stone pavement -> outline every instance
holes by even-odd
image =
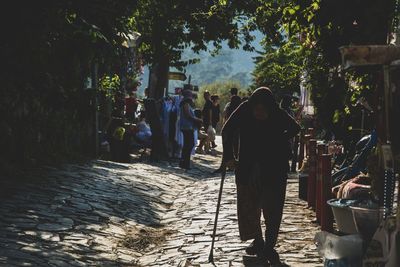
[[[0,266],[133,266],[143,254],[123,247],[122,242],[133,229],[148,227],[159,227],[161,218],[173,203],[178,194],[193,183],[193,179],[177,168],[169,167],[167,163],[153,166],[146,164],[121,164],[99,161],[83,165],[69,165],[55,169],[51,168],[31,173],[22,181],[15,182],[12,178],[10,183],[5,184],[6,179],[1,180],[2,195],[0,199]]]
[[[216,203],[219,186],[219,177],[210,173],[219,165],[219,157],[200,155],[195,158],[195,169],[185,172],[177,168],[177,163],[148,164],[144,163],[125,164],[97,161],[81,165],[67,165],[57,168],[46,168],[39,171],[33,171],[22,180],[8,179],[11,183],[0,182],[2,193],[0,197],[0,266],[206,266],[211,238]],[[295,180],[290,180],[282,230],[278,250],[286,262],[292,266],[322,266],[313,243],[314,234],[319,230],[311,223],[312,217],[305,204],[297,199],[297,184]],[[232,174],[226,180],[216,242],[215,261],[217,266],[243,266],[243,248],[248,244],[240,242],[238,235],[235,202],[235,187]]]
[[[216,206],[220,183],[220,177],[210,174],[209,177],[193,183],[176,199],[171,209],[163,218],[161,223],[172,227],[176,232],[168,237],[164,245],[147,253],[139,262],[144,266],[213,266],[208,264],[208,258]],[[308,209],[306,203],[298,199],[298,184],[295,176],[291,176],[288,182],[288,188],[282,224],[277,249],[285,263],[292,267],[313,266],[323,266],[322,260],[318,255],[314,241],[314,236],[319,230],[313,222],[313,212]],[[244,248],[251,242],[241,242],[238,233],[236,211],[235,186],[233,172],[225,180],[217,233],[214,256],[215,266],[249,266],[256,267],[265,265],[257,263],[250,257],[245,257]],[[213,156],[197,155],[195,170],[189,172],[209,173],[218,167],[218,163]]]

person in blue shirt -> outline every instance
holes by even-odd
[[[180,106],[181,110],[180,123],[180,130],[182,131],[184,140],[183,143],[182,154],[180,163],[180,167],[184,169],[190,169],[191,158],[191,154],[195,145],[194,135],[194,131],[200,127],[202,120],[196,117],[194,112],[193,105],[194,107],[192,91],[188,90],[182,91],[183,99]]]

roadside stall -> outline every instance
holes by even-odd
[[[362,68],[366,66],[373,66],[382,73],[382,85],[376,93],[376,103],[374,107],[374,111],[376,118],[376,127],[370,134],[362,138],[358,144],[353,159],[347,166],[331,171],[332,163],[332,151],[337,151],[333,144],[329,147],[323,144],[317,146],[317,140],[309,140],[308,151],[310,160],[307,199],[309,204],[316,212],[316,221],[321,224],[322,231],[316,235],[316,242],[320,253],[325,259],[325,266],[400,266],[400,212],[398,192],[400,188],[395,171],[395,162],[392,148],[393,126],[396,122],[393,113],[395,106],[394,95],[397,89],[392,78],[397,78],[390,74],[400,66],[400,46],[348,46],[340,48],[342,56],[342,68],[343,72],[353,68]],[[336,228],[332,227],[335,220]]]

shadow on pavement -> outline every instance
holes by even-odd
[[[51,169],[37,173],[26,174],[25,179],[7,183],[12,193],[0,196],[0,265],[46,266],[50,265],[77,266],[93,265],[110,266],[121,266],[127,261],[121,261],[113,249],[114,245],[112,238],[122,239],[126,234],[123,228],[126,222],[149,226],[159,226],[161,217],[164,211],[173,202],[162,200],[159,196],[164,192],[168,185],[156,184],[130,179],[122,172],[130,169],[125,165],[114,163],[98,161],[94,164],[78,165],[68,165],[57,170]],[[41,175],[34,178],[30,179],[28,175]]]

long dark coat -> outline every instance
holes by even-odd
[[[274,99],[270,90],[266,88],[262,88],[255,91],[248,101],[242,103],[230,117],[225,124],[222,131],[224,153],[223,154],[224,161],[235,159],[233,151],[235,132],[239,132],[240,142],[238,164],[236,171],[236,179],[237,183],[246,183],[246,180],[255,163],[259,164],[269,175],[273,180],[278,175],[288,172],[288,161],[290,157],[289,140],[295,136],[300,131],[300,127],[292,117],[283,110],[279,108]],[[256,120],[253,115],[253,108],[255,104],[264,104],[269,111],[268,119],[261,121]]]

